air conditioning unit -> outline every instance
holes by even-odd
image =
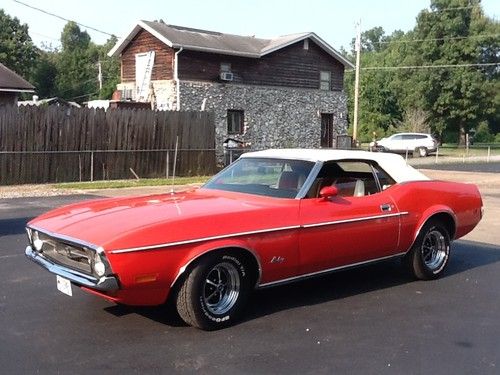
[[[224,81],[232,81],[233,79],[233,73],[229,72],[221,72],[220,75],[220,79]]]

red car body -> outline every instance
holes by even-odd
[[[252,273],[252,287],[263,287],[290,281],[352,266],[407,254],[411,249],[424,225],[430,220],[439,220],[446,229],[451,240],[464,236],[476,226],[482,215],[482,200],[475,185],[414,178],[419,175],[413,170],[410,178],[402,178],[372,194],[359,196],[341,195],[336,187],[331,194],[309,197],[272,197],[244,192],[215,189],[210,186],[180,193],[96,200],[66,206],[49,212],[31,221],[27,226],[31,243],[26,250],[27,256],[52,272],[70,279],[72,283],[114,302],[133,305],[158,305],[166,301],[172,289],[185,275],[191,267],[212,252],[222,249],[235,249],[250,261],[247,271]],[[338,160],[363,161],[390,168],[404,168],[398,155],[327,151],[314,165],[306,182],[314,180],[320,164]],[[104,276],[74,268],[71,262],[88,262],[93,268],[92,251],[101,254],[106,270]],[[296,160],[289,155],[304,154],[307,149],[256,154],[260,161],[284,153],[283,160]],[[56,257],[45,256],[43,246],[51,241],[60,243]],[[71,260],[58,262],[64,252]],[[85,251],[82,256],[75,248]],[[44,244],[35,244],[36,238]]]

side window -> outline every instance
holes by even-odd
[[[338,162],[326,163],[322,168],[306,197],[318,197],[321,189],[326,186],[335,186],[338,190],[338,196],[343,197],[360,197],[375,194],[379,192],[379,188],[370,164],[364,161],[340,161]]]
[[[399,141],[403,139],[403,136],[401,135],[396,135],[392,137],[391,140],[395,141]]]
[[[394,179],[387,174],[384,170],[377,166],[373,166],[374,169],[381,188],[383,190],[387,189],[388,188],[396,183]]]

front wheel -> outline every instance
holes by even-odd
[[[450,246],[450,237],[448,231],[439,221],[431,220],[423,226],[411,250],[407,255],[405,260],[410,271],[416,278],[424,280],[434,279],[440,276],[443,272],[449,260]]]
[[[249,274],[247,267],[241,259],[237,256],[225,252],[210,254],[201,258],[188,274],[180,288],[176,299],[177,310],[181,318],[188,324],[204,330],[213,330],[223,328],[232,324],[236,319],[246,301],[250,289]]]

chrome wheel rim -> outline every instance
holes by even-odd
[[[445,261],[447,256],[448,248],[445,238],[441,232],[435,229],[433,229],[427,233],[423,240],[422,245],[422,254],[423,260],[426,266],[432,271],[437,270],[441,268]]]
[[[208,272],[203,289],[203,300],[209,312],[215,315],[220,315],[225,313],[231,309],[235,304],[238,298],[240,290],[240,279],[238,271],[234,265],[226,261],[215,266]]]

